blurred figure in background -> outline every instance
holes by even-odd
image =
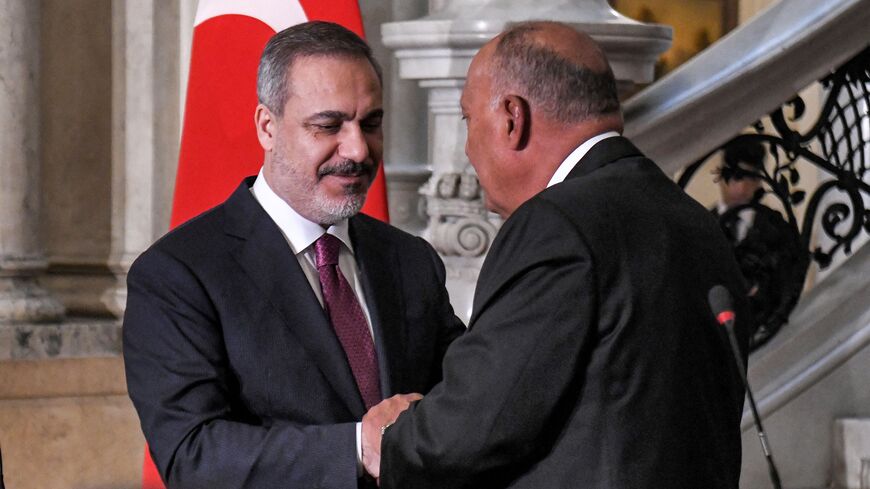
[[[737,261],[747,282],[750,304],[756,323],[751,342],[751,347],[758,347],[773,335],[786,321],[800,295],[806,271],[808,255],[802,248],[797,230],[785,221],[780,213],[762,204],[761,200],[765,193],[763,186],[765,147],[759,142],[735,140],[725,145],[724,152],[724,164],[716,170],[722,200],[711,210],[719,220],[723,232],[732,244]]]

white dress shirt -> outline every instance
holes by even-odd
[[[621,135],[615,131],[610,131],[590,138],[581,144],[566,157],[557,169],[547,185],[549,187],[562,182],[592,147],[601,140]]]
[[[734,235],[735,243],[738,243],[744,240],[753,224],[756,212],[753,207],[749,206],[744,208],[737,212],[737,219],[735,224]],[[720,201],[717,204],[717,209],[719,216],[722,216],[729,208],[724,202]]]
[[[298,261],[311,287],[322,307],[324,304],[318,272],[316,265],[314,243],[325,233],[332,234],[343,243],[339,252],[339,268],[356,295],[364,314],[370,333],[374,338],[369,311],[360,281],[354,255],[353,246],[349,236],[349,225],[346,219],[329,227],[326,231],[321,225],[308,220],[300,215],[271,189],[261,169],[251,189],[252,194],[269,216],[276,223]],[[361,423],[356,423],[356,438],[358,462],[358,475],[362,475]]]

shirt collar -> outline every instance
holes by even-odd
[[[272,190],[267,182],[262,167],[251,189],[255,198],[274,222],[276,223],[295,254],[303,252],[325,233],[331,234],[340,239],[351,253],[353,253],[349,232],[348,220],[344,219],[324,230],[322,226],[307,219],[300,215],[288,204]]]
[[[568,155],[559,166],[547,185],[549,187],[554,185],[563,181],[579,162],[594,145],[600,141],[608,138],[620,136],[617,131],[610,131],[595,136],[587,140],[581,144]]]
[[[724,215],[731,207],[727,206],[722,200],[718,200],[716,204],[717,213],[720,215]],[[742,218],[744,218],[754,212],[755,209],[750,205],[742,208],[737,214]],[[736,205],[732,207],[737,207]]]

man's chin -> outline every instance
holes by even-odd
[[[328,198],[321,198],[318,207],[318,211],[321,215],[320,224],[326,224],[330,225],[351,217],[359,213],[365,201],[366,193],[355,193],[338,197]]]

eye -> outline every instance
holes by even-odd
[[[374,132],[380,129],[382,125],[382,117],[375,117],[377,118],[368,119],[361,121],[361,127],[363,131],[370,132]]]
[[[315,127],[319,130],[329,132],[336,132],[340,129],[340,125],[338,124],[316,124]]]

